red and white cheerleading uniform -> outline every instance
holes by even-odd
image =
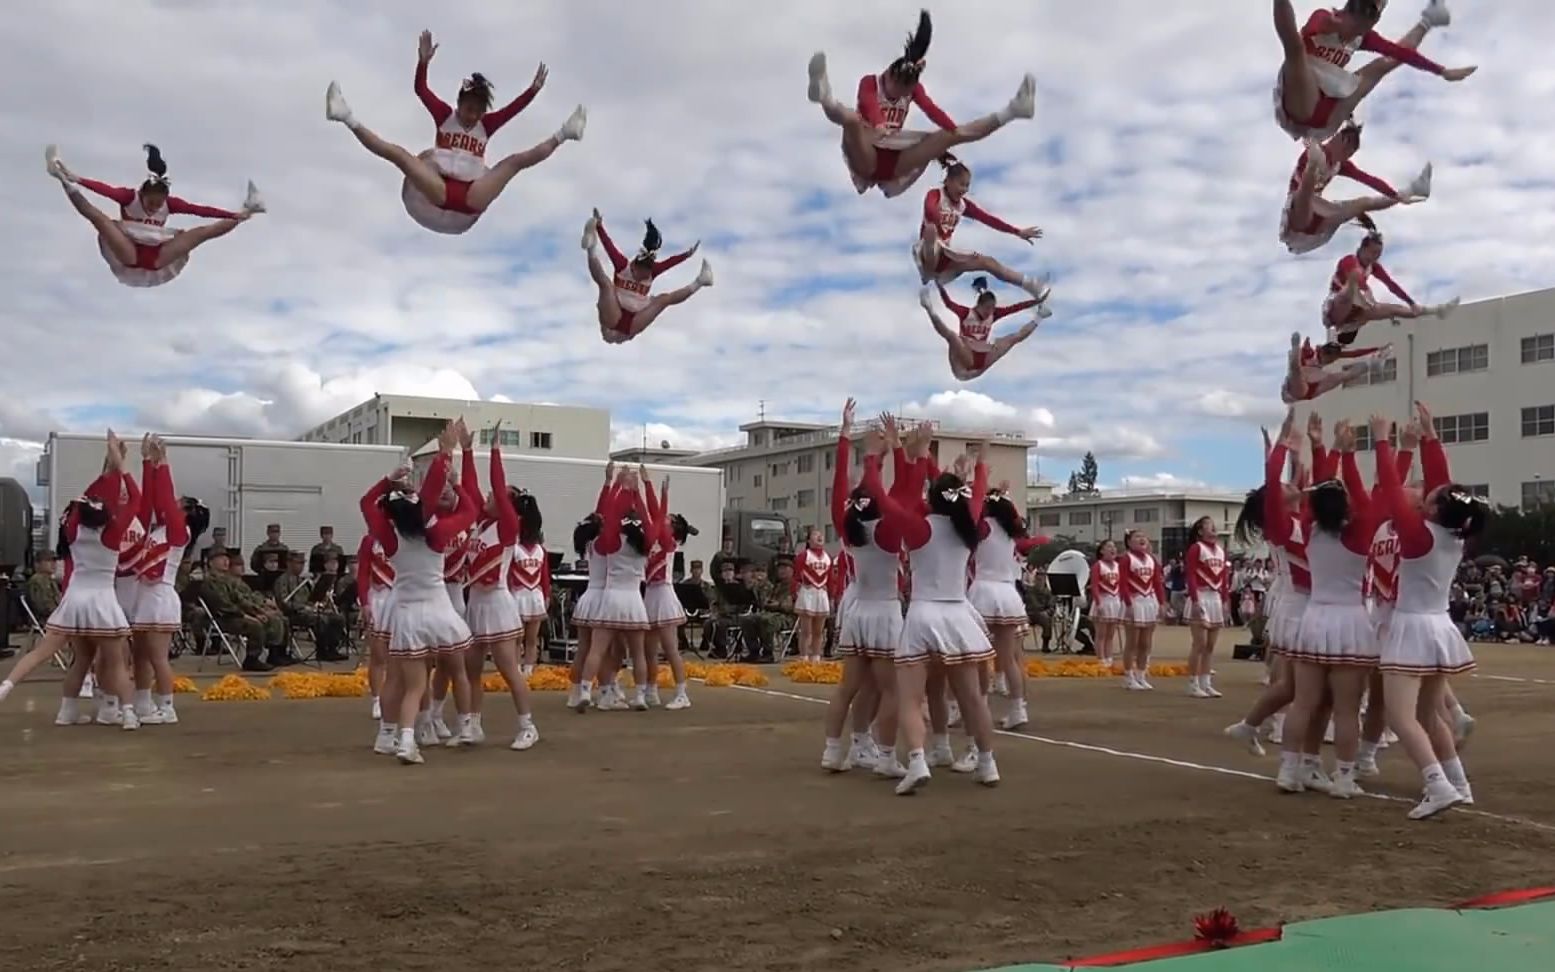
[[[1314,11],[1301,31],[1307,54],[1307,60],[1319,89],[1319,97],[1311,115],[1304,119],[1292,118],[1286,111],[1283,95],[1283,65],[1277,75],[1273,92],[1274,115],[1278,125],[1294,139],[1331,137],[1346,120],[1337,109],[1355,90],[1360,81],[1346,69],[1356,52],[1364,50],[1437,75],[1443,74],[1443,66],[1421,55],[1417,50],[1403,47],[1370,30],[1359,36],[1346,39],[1339,35],[1337,21],[1343,11],[1332,9]]]
[[[461,618],[466,616],[467,607],[465,595],[465,585],[473,538],[470,530],[462,530],[448,540],[443,552],[443,577],[446,593],[451,605]]]
[[[1122,570],[1117,558],[1110,561],[1100,558],[1092,564],[1089,585],[1090,615],[1094,621],[1122,622],[1127,617],[1122,597]]]
[[[151,498],[151,512],[146,521],[154,523],[144,541],[137,580],[140,586],[130,619],[133,630],[173,634],[182,629],[183,615],[182,602],[175,588],[176,576],[191,538],[182,505],[174,489],[170,468],[166,465],[153,466],[148,463],[143,476],[145,494]]]
[[[943,303],[958,319],[960,337],[972,354],[974,364],[970,373],[958,365],[955,355],[951,355],[951,368],[957,380],[969,380],[982,374],[988,367],[988,356],[993,351],[992,331],[995,324],[1006,317],[1035,307],[1039,303],[1034,299],[996,307],[990,316],[981,315],[975,305],[971,307],[954,302],[941,284],[939,291]]]
[[[670,570],[678,545],[674,537],[668,507],[668,491],[661,497],[656,496],[651,482],[645,482],[645,486],[649,517],[656,525],[645,572],[644,604],[651,627],[678,627],[686,622],[685,614],[670,578]]]
[[[924,199],[922,224],[913,252],[918,264],[923,282],[948,283],[965,270],[968,261],[978,255],[975,251],[958,251],[950,247],[951,240],[963,216],[1010,235],[1019,235],[1019,229],[983,209],[965,195],[958,199],[952,199],[946,190],[941,187],[929,190]]]
[[[1025,605],[1016,585],[1025,555],[1040,542],[1037,537],[1012,537],[999,521],[985,515],[979,522],[980,541],[971,558],[972,579],[968,589],[968,597],[986,625],[1026,627],[1028,622]]]
[[[491,449],[490,479],[496,518],[483,517],[477,524],[468,543],[466,620],[470,627],[473,643],[478,648],[485,648],[516,639],[522,631],[523,623],[516,600],[509,588],[509,571],[521,524],[509,495],[499,448],[494,444]],[[472,481],[467,487],[474,492]]]
[[[638,551],[623,535],[623,518],[631,511],[641,520],[646,550],[651,550],[658,531],[648,516],[641,495],[634,491],[621,490],[610,495],[590,560],[592,566],[594,554],[604,559],[603,586],[591,604],[589,622],[593,627],[616,630],[643,631],[650,627],[642,592],[646,577],[647,553]]]
[[[64,526],[65,538],[70,548],[68,580],[59,605],[46,621],[48,632],[78,638],[110,639],[127,637],[130,632],[127,618],[115,593],[115,579],[120,559],[121,541],[133,511],[120,497],[122,473],[110,472],[95,480],[84,493],[86,497],[103,504],[108,514],[107,524],[97,529],[82,526],[74,509],[67,515]]]
[[[856,564],[847,547],[844,539],[840,545],[838,554],[834,559],[828,579],[828,595],[837,606],[837,627],[840,632],[848,608],[854,596],[851,590],[856,577]],[[837,534],[842,537],[841,530]]]
[[[1324,327],[1338,332],[1341,341],[1346,334],[1352,334],[1363,324],[1362,311],[1377,304],[1370,291],[1370,279],[1373,275],[1407,305],[1414,305],[1414,300],[1387,272],[1380,262],[1364,264],[1356,254],[1349,254],[1339,261],[1330,282],[1329,293],[1323,305],[1322,312]],[[1346,318],[1336,319],[1337,311],[1334,306],[1336,299],[1346,291],[1350,278],[1358,274],[1360,279],[1356,297]]]
[[[356,579],[358,602],[364,614],[367,631],[372,635],[387,639],[388,633],[389,601],[393,591],[395,578],[394,567],[388,560],[379,544],[369,535],[365,535],[358,548],[356,568]]]
[[[189,260],[187,255],[161,266],[161,246],[179,232],[165,226],[170,215],[188,215],[211,219],[238,219],[240,213],[192,203],[170,194],[161,206],[154,210],[147,210],[136,188],[113,186],[93,179],[76,179],[75,184],[114,201],[120,206],[119,226],[135,246],[136,260],[133,266],[123,265],[104,239],[99,238],[99,251],[116,278],[126,286],[153,287],[167,283],[178,276]]]
[[[551,579],[548,554],[543,544],[525,544],[521,542],[513,546],[508,578],[508,584],[517,605],[520,616],[525,623],[546,618],[550,601]]]
[[[1157,623],[1161,613],[1167,603],[1167,597],[1164,584],[1164,573],[1158,560],[1151,554],[1140,555],[1128,550],[1120,560],[1121,568],[1121,582],[1120,593],[1125,609],[1125,618],[1131,626],[1152,627]]]
[[[1326,245],[1342,224],[1333,218],[1330,205],[1323,198],[1324,191],[1336,177],[1344,177],[1360,183],[1380,194],[1392,198],[1398,198],[1396,190],[1385,181],[1361,169],[1348,159],[1335,162],[1339,149],[1325,142],[1322,147],[1309,218],[1301,225],[1294,224],[1293,205],[1307,166],[1308,154],[1304,151],[1298,160],[1289,184],[1287,198],[1281,214],[1280,239],[1292,254],[1307,253]]]
[[[794,569],[791,584],[797,615],[809,617],[826,617],[830,615],[831,605],[828,588],[832,559],[824,550],[807,546],[794,555]]]
[[[484,157],[489,138],[529,104],[538,93],[532,86],[503,108],[486,113],[468,130],[459,121],[455,110],[432,93],[427,82],[427,64],[419,61],[415,76],[415,92],[436,124],[435,146],[422,152],[419,157],[431,163],[443,175],[445,200],[442,206],[435,205],[406,178],[402,187],[402,201],[408,214],[420,225],[435,232],[456,235],[467,231],[478,221],[482,212],[469,207],[468,195],[471,184],[488,171]]]
[[[143,508],[145,497],[130,475],[122,474],[124,497],[123,506],[126,519],[121,535],[118,564],[115,575],[114,588],[119,604],[127,619],[135,617],[135,605],[140,593],[138,577],[146,546],[146,532]]]
[[[1189,618],[1192,624],[1208,628],[1220,628],[1227,624],[1227,607],[1230,589],[1230,570],[1224,550],[1217,541],[1198,541],[1189,545],[1186,555],[1185,566]]]
[[[857,192],[861,195],[876,185],[888,199],[902,194],[920,178],[927,166],[920,166],[909,172],[897,170],[901,152],[921,141],[929,133],[903,129],[912,105],[916,105],[939,129],[950,131],[958,126],[928,95],[922,83],[917,83],[908,95],[894,99],[884,96],[884,75],[868,75],[859,81],[856,107],[859,115],[873,129],[876,163],[873,173],[851,172]]]
[[[659,276],[689,259],[693,251],[688,250],[661,260],[655,260],[647,279],[638,279],[630,273],[631,262],[618,248],[606,231],[602,219],[595,224],[597,238],[612,263],[614,292],[620,314],[614,330],[615,343],[630,339],[636,315],[646,309],[649,304],[652,284]]]

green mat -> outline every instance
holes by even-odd
[[[1129,965],[1131,972],[1402,972],[1461,972],[1477,968],[1493,972],[1552,972],[1555,968],[1555,900],[1483,911],[1407,910],[1337,918],[1287,925],[1281,941]],[[1022,965],[990,972],[1069,972],[1069,965]]]

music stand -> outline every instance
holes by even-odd
[[[697,630],[706,633],[703,625],[711,616],[711,604],[707,596],[707,590],[701,583],[681,581],[674,584],[673,589],[687,617],[688,625],[681,628],[677,640],[700,658],[705,658],[700,644],[692,642],[688,629],[694,624]]]
[[[1058,652],[1073,653],[1072,640],[1079,626],[1080,612],[1077,607],[1081,596],[1078,576],[1065,572],[1054,573],[1050,572],[1045,575],[1048,581],[1049,588],[1055,599],[1055,630]]]

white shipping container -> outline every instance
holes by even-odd
[[[366,530],[358,506],[362,494],[403,460],[404,450],[399,447],[195,437],[165,436],[175,488],[180,495],[198,497],[211,511],[211,527],[226,527],[228,544],[249,552],[264,539],[267,524],[280,523],[283,542],[293,549],[308,550],[319,541],[318,528],[325,524],[335,528],[335,542],[353,554]],[[38,485],[45,489],[49,523],[101,473],[105,442],[100,434],[51,433],[38,467]],[[130,445],[129,471],[139,482],[141,474],[138,439],[125,436]]]

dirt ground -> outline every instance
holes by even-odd
[[[962,972],[1189,938],[1193,914],[1225,905],[1247,926],[1357,911],[1449,903],[1488,891],[1555,883],[1555,649],[1480,647],[1481,675],[1460,687],[1480,726],[1466,754],[1479,806],[1422,824],[1405,820],[1405,802],[1278,796],[1271,782],[1223,771],[1273,776],[1274,756],[1255,761],[1219,736],[1255,697],[1260,665],[1220,661],[1223,701],[1186,699],[1182,679],[1160,679],[1156,694],[1125,693],[1111,679],[1035,681],[1033,737],[999,739],[1002,786],[988,791],[943,770],[920,796],[903,799],[863,773],[830,777],[819,771],[821,704],[752,690],[697,688],[689,712],[570,714],[554,692],[537,696],[542,744],[522,755],[504,747],[514,716],[492,697],[487,717],[492,743],[477,751],[434,752],[416,769],[373,755],[366,699],[209,703],[181,696],[181,725],[129,733],[97,727],[53,728],[57,683],[28,683],[0,709],[0,968],[23,970],[421,970],[910,970]],[[1418,786],[1401,753],[1386,754],[1379,791],[1410,798]],[[828,686],[791,686],[775,677],[769,691],[825,697]],[[1184,655],[1182,631],[1163,631],[1164,657]]]

